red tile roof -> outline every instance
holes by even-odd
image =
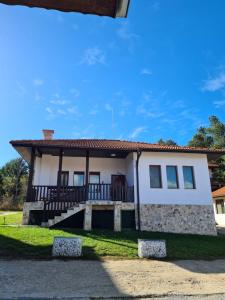
[[[153,144],[142,142],[124,141],[116,140],[94,139],[54,139],[52,140],[14,140],[10,142],[15,148],[17,146],[30,147],[34,146],[39,147],[56,147],[79,149],[90,149],[109,150],[132,151],[138,151],[136,150],[147,151],[181,152],[204,153],[212,153],[225,154],[225,149],[212,149],[195,147],[179,146],[169,146],[165,145]]]
[[[212,192],[212,196],[215,197],[220,197],[225,196],[225,186],[221,188],[216,190],[217,191]]]

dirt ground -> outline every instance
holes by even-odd
[[[167,262],[152,260],[106,260],[101,262],[97,261],[67,260],[53,260],[49,261],[25,260],[0,260],[0,299],[25,299],[39,298],[48,299],[86,299],[103,298],[107,299],[114,298],[129,298],[133,296],[139,297],[152,298],[161,296],[165,299],[187,299],[181,296],[182,295],[198,295],[197,299],[202,299],[202,295],[214,295],[204,299],[225,299],[225,260],[207,261],[179,261]],[[173,295],[180,295],[179,297],[167,298]]]

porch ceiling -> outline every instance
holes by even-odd
[[[114,158],[126,158],[130,151],[122,150],[104,150],[106,149],[101,150],[76,149],[63,149],[63,156],[66,157],[86,157],[87,151],[88,150],[89,152],[89,157]],[[37,147],[35,150],[35,154],[40,157],[43,155],[48,155],[59,156],[61,148],[49,147]],[[27,147],[19,146],[20,147],[15,147],[16,151],[29,163],[30,162],[31,152],[31,147]]]

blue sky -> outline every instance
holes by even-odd
[[[200,0],[131,0],[128,19],[116,19],[78,14],[0,5],[0,135],[1,139],[0,166],[17,155],[8,143],[12,139],[42,139],[41,129],[46,128],[55,130],[55,138],[102,138],[135,140],[155,142],[160,138],[172,138],[180,144],[186,144],[198,127],[208,123],[208,116],[214,114],[224,121],[225,101],[225,20],[224,16],[225,1],[219,0]]]

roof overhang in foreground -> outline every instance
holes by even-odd
[[[101,16],[107,16],[115,18],[120,17],[127,17],[129,6],[130,0],[0,0],[0,3],[11,5],[19,5],[31,7],[36,7],[48,9],[53,9],[62,11],[67,12],[78,12],[86,14],[93,14]]]
[[[221,156],[225,154],[225,149],[216,149],[198,148],[182,146],[170,146],[138,142],[111,140],[85,139],[69,140],[58,140],[55,139],[51,140],[15,140],[10,142],[15,149],[26,161],[30,162],[31,153],[31,149],[34,148],[36,156],[41,156],[44,154],[48,154],[58,156],[62,149],[64,156],[74,156],[81,157],[86,156],[87,150],[89,151],[91,157],[108,157],[125,158],[129,153],[138,151],[147,152],[162,152],[185,153],[191,153],[206,154],[209,160],[215,160]]]

